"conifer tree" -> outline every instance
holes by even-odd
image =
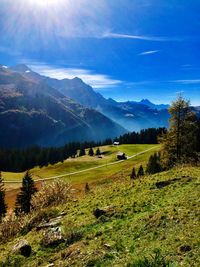
[[[154,155],[151,155],[148,162],[146,170],[146,173],[150,174],[154,174],[159,172],[162,171],[162,168],[160,160],[160,154],[158,153],[154,153]]]
[[[35,186],[34,181],[31,176],[29,172],[30,171],[27,171],[22,181],[22,186],[20,190],[20,193],[17,195],[15,207],[15,212],[17,215],[21,213],[29,213],[31,210],[31,201],[32,197],[37,191],[36,187]]]
[[[137,175],[138,178],[142,176],[144,176],[144,170],[142,164],[139,168]]]
[[[96,151],[96,156],[102,155],[101,154],[100,149],[98,147]]]
[[[94,156],[94,152],[92,148],[90,148],[88,154],[90,156]]]
[[[136,178],[136,174],[135,167],[133,167],[130,177],[131,179],[135,179]]]
[[[85,193],[88,193],[90,190],[89,184],[87,182],[85,185]]]
[[[5,192],[3,180],[1,172],[0,173],[0,221],[1,223],[2,219],[6,214],[7,210],[7,206],[5,202]]]
[[[85,150],[84,148],[81,148],[79,153],[79,157],[86,155]]]
[[[177,163],[185,163],[195,159],[196,155],[197,143],[197,121],[196,116],[191,110],[190,106],[190,102],[185,100],[182,96],[179,96],[176,101],[174,101],[169,109],[170,117],[169,124],[170,122],[169,128],[166,134],[161,137],[161,142],[163,145],[164,159],[164,163],[167,168],[171,167]]]

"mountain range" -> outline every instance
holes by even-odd
[[[109,137],[115,137],[126,132],[124,128],[96,110],[84,106],[67,97],[56,89],[48,85],[43,79],[29,78],[29,70],[24,70],[22,65],[11,68],[0,67],[0,123],[1,127],[0,136],[0,147],[22,147],[37,144],[43,146],[57,146],[62,145],[71,141],[103,140]],[[31,73],[33,76],[37,74]],[[24,72],[22,75],[22,69]]]
[[[66,79],[59,80],[41,75],[33,71],[27,65],[22,64],[12,67],[0,66],[0,124],[2,129],[0,133],[0,147],[22,147],[36,144],[44,146],[57,146],[62,145],[71,141],[87,141],[91,140],[98,141],[108,138],[112,138],[129,131],[138,131],[145,128],[156,127],[167,127],[169,118],[168,109],[169,105],[158,105],[154,104],[147,99],[144,99],[139,102],[134,101],[118,102],[110,98],[106,99],[99,93],[95,92],[92,87],[84,83],[80,78]]]
[[[72,79],[64,79],[60,80],[40,75],[29,68],[25,65],[21,64],[11,68],[14,71],[18,72],[23,76],[31,80],[39,82],[43,82],[53,88],[57,90],[65,96],[70,98],[82,105],[86,107],[94,109],[98,111],[115,122],[119,124],[124,128],[129,131],[138,131],[145,128],[154,127],[162,127],[168,125],[168,117],[169,117],[167,109],[169,105],[156,105],[147,100],[143,100],[140,102],[131,101],[125,102],[118,102],[112,99],[106,99],[100,94],[94,91],[92,87],[84,83],[80,78],[76,77]]]

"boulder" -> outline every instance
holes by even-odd
[[[18,241],[13,247],[13,251],[12,249],[13,253],[14,253],[22,255],[26,257],[29,257],[31,255],[32,249],[29,243],[25,240],[22,240]]]

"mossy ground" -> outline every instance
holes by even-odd
[[[200,193],[199,189],[200,185],[200,169],[196,167],[182,167],[151,176],[145,176],[139,180],[131,181],[128,176],[116,176],[116,179],[107,179],[95,184],[95,186],[90,185],[91,189],[90,192],[73,202],[55,208],[55,214],[59,214],[63,210],[67,213],[62,220],[62,226],[63,235],[67,238],[72,232],[77,237],[69,243],[63,243],[53,248],[45,248],[40,244],[43,237],[43,232],[34,229],[28,233],[0,246],[0,256],[1,262],[0,266],[47,266],[52,263],[56,266],[137,266],[132,264],[145,257],[149,258],[153,255],[155,250],[159,249],[161,254],[171,263],[170,266],[191,266],[200,267]],[[11,252],[13,244],[20,238],[24,238],[30,242],[34,252],[30,258],[24,258],[21,256],[14,256]],[[111,205],[115,212],[109,216],[102,216],[97,220],[93,214],[93,209],[106,207]],[[172,181],[162,188],[157,188],[156,183],[163,181]],[[189,251],[182,252],[180,248],[185,245],[190,247]],[[4,262],[10,265],[3,265]]]

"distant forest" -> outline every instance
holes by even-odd
[[[156,129],[151,127],[150,129],[142,130],[139,133],[133,132],[125,134],[113,140],[111,139],[107,139],[102,142],[83,142],[85,143],[75,142],[69,143],[61,147],[53,147],[47,148],[36,146],[31,147],[24,149],[0,149],[0,171],[21,172],[30,169],[36,166],[40,166],[41,167],[56,163],[61,162],[71,157],[77,157],[80,150],[83,149],[103,146],[104,145],[111,145],[114,141],[118,141],[122,144],[157,144],[157,137],[166,131],[165,127]]]

